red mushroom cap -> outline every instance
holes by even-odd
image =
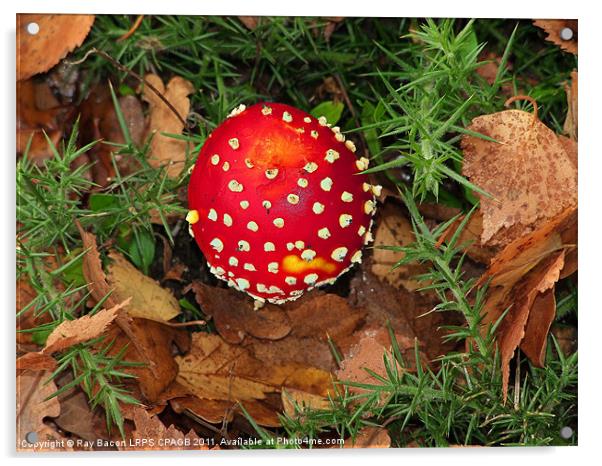
[[[338,128],[329,128],[324,117],[317,119],[300,110],[284,104],[270,103],[238,108],[210,134],[201,150],[189,184],[189,219],[191,231],[216,276],[259,300],[279,303],[298,298],[305,290],[327,283],[332,283],[355,262],[361,262],[361,247],[371,239],[370,229],[375,208],[375,195],[381,187],[369,185],[367,175],[357,174],[368,167],[368,159],[356,160],[354,143],[345,140]]]

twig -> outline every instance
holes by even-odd
[[[116,42],[120,42],[125,40],[129,38],[134,34],[141,24],[144,17],[144,15],[139,15],[129,30],[124,34],[117,39]]]
[[[526,100],[531,103],[534,109],[533,116],[533,123],[538,120],[538,106],[536,101],[533,97],[526,95],[517,95],[507,99],[505,103],[504,104],[505,107],[509,107],[512,103],[518,100]]]
[[[120,63],[105,52],[95,48],[93,48],[86,52],[86,54],[79,60],[66,62],[70,65],[77,65],[83,63],[91,54],[95,54],[99,55],[108,61],[119,70],[133,77],[144,84],[155,93],[176,116],[178,118],[185,128],[189,128],[187,121],[183,118],[176,108],[171,104],[159,90],[143,77]]]

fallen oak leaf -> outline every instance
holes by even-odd
[[[61,14],[57,15],[37,14],[17,14],[17,80],[26,79],[36,74],[47,71],[74,49],[80,45],[88,34],[94,21],[95,15],[67,15]],[[35,30],[37,26],[37,33],[28,32]]]
[[[568,207],[577,205],[577,171],[558,136],[537,119],[537,109],[534,115],[518,110],[508,110],[475,118],[467,129],[497,140],[495,142],[467,135],[463,136],[461,145],[464,153],[463,174],[487,192],[491,194],[493,198],[480,195],[483,222],[482,245],[504,246],[513,240],[530,232]]]
[[[150,116],[148,128],[149,134],[154,133],[150,146],[148,163],[155,168],[166,166],[168,177],[178,177],[184,168],[186,158],[186,154],[190,147],[188,142],[164,135],[159,133],[181,134],[184,129],[184,125],[179,116],[160,99],[149,87],[145,85],[142,95],[143,99],[149,103],[150,109]],[[161,78],[153,74],[145,75],[145,80],[155,87],[174,108],[179,115],[188,115],[190,108],[190,104],[188,96],[194,92],[194,87],[190,82],[178,76],[173,77],[165,87]]]

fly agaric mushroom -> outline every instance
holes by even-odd
[[[355,145],[343,136],[337,127],[330,128],[324,117],[317,119],[302,111],[284,104],[270,103],[239,107],[211,133],[202,148],[191,175],[188,194],[190,210],[187,217],[191,232],[207,260],[212,273],[233,287],[247,293],[258,301],[280,304],[300,297],[304,291],[320,285],[332,283],[355,263],[361,262],[362,246],[372,240],[370,230],[375,209],[375,197],[382,188],[368,184],[367,176],[357,173],[368,168],[368,159],[354,157]]]

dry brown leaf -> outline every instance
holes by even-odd
[[[148,160],[153,167],[167,166],[167,174],[171,177],[178,177],[185,167],[186,155],[189,145],[186,141],[179,140],[159,133],[181,134],[184,129],[184,124],[174,113],[147,85],[143,90],[143,99],[149,103],[150,111],[149,131],[155,133],[150,146],[150,154]],[[165,87],[160,77],[153,74],[145,75],[146,80],[152,84],[178,112],[181,117],[185,119],[189,113],[190,107],[188,96],[194,92],[194,87],[190,82],[178,76],[173,77]]]
[[[17,327],[16,340],[18,344],[32,344],[32,333],[22,331],[50,323],[52,320],[49,313],[38,313],[36,308],[32,306],[26,309],[25,308],[36,298],[37,294],[27,279],[23,277],[16,282],[16,312],[19,314],[17,318]]]
[[[121,450],[133,450],[137,451],[144,450],[209,450],[209,447],[205,445],[192,429],[186,435],[173,425],[166,427],[156,415],[151,415],[143,408],[138,407],[133,410],[133,419],[135,427],[128,442],[117,447]]]
[[[545,352],[546,337],[555,314],[555,304],[553,300],[554,285],[561,276],[561,272],[565,266],[565,253],[574,248],[575,244],[566,244],[562,238],[573,235],[565,233],[576,228],[577,211],[570,208],[537,230],[512,242],[493,259],[489,268],[480,280],[479,285],[489,280],[487,296],[483,309],[483,324],[484,328],[497,322],[505,311],[508,310],[496,331],[496,339],[500,349],[503,378],[503,396],[506,397],[509,377],[509,364],[515,350],[520,346],[535,365],[542,365]]]
[[[464,154],[463,174],[494,197],[480,196],[483,222],[482,244],[504,246],[511,241],[532,231],[570,206],[577,206],[577,171],[558,136],[531,114],[518,110],[508,110],[493,114],[481,116],[474,119],[468,129],[488,136],[499,142],[491,142],[472,136],[463,136],[462,143]]]
[[[326,17],[327,22],[323,30],[323,36],[326,42],[330,42],[331,37],[340,22],[341,23],[346,17]]]
[[[383,357],[385,353],[389,354],[390,361],[393,365],[396,361],[390,358],[392,345],[388,330],[385,328],[374,328],[372,329],[366,329],[361,332],[358,344],[354,345],[341,361],[340,368],[336,373],[338,379],[355,383],[379,385],[380,381],[367,371],[367,369],[382,377],[387,377],[387,374]],[[402,335],[396,335],[396,339],[400,349],[407,350],[414,347],[414,341]],[[365,393],[364,389],[357,387],[350,386],[349,389],[352,393]],[[396,364],[400,372],[403,370],[399,364]]]
[[[72,15],[24,14],[17,14],[17,80],[26,79],[36,74],[47,71],[55,65],[71,51],[81,45],[91,28],[94,21],[94,15]],[[30,34],[26,28],[32,23],[36,23],[39,28],[38,34]]]
[[[16,367],[17,371],[29,370],[32,371],[50,371],[55,369],[57,364],[55,359],[49,355],[41,352],[29,352],[16,359]]]
[[[60,415],[53,420],[63,431],[72,433],[83,439],[93,442],[100,438],[109,438],[105,431],[106,421],[103,414],[96,414],[91,409],[87,398],[81,390],[75,389],[59,395],[61,411]]]
[[[191,394],[202,400],[226,401],[232,403],[239,402],[249,411],[261,411],[272,396],[279,395],[283,389],[294,389],[325,397],[332,389],[331,373],[297,363],[292,363],[276,365],[272,364],[267,365],[262,361],[254,357],[246,348],[236,345],[230,345],[217,335],[196,332],[193,336],[191,353],[176,358],[179,368],[177,382]],[[264,414],[260,422],[272,424],[276,416]],[[282,405],[271,408],[271,414],[282,410]]]
[[[243,23],[245,27],[252,31],[257,27],[262,17],[258,16],[238,16],[238,19]]]
[[[71,321],[65,320],[52,331],[48,337],[44,349],[41,351],[46,354],[50,354],[61,351],[74,345],[97,338],[108,330],[108,326],[116,319],[120,310],[129,304],[130,298],[109,309],[103,309],[93,315],[87,315]]]
[[[268,304],[255,312],[252,300],[233,289],[211,287],[200,282],[193,282],[191,287],[195,294],[196,300],[205,314],[213,318],[218,332],[228,343],[236,344],[242,342],[246,334],[262,339],[276,340],[284,338],[291,330],[289,319],[287,315],[280,306]]]
[[[547,35],[545,39],[557,45],[562,49],[576,55],[578,52],[578,20],[560,19],[547,19],[549,20],[539,19],[534,21],[534,25],[544,30]],[[564,40],[561,36],[561,33],[565,28],[570,29],[572,33],[572,37],[568,40]]]
[[[564,86],[567,97],[568,110],[563,129],[564,133],[568,135],[572,140],[577,141],[578,139],[578,74],[576,69],[571,72],[570,86],[567,82]]]
[[[347,439],[343,448],[390,448],[391,444],[391,439],[386,428],[380,427],[364,427],[356,434],[355,440]]]
[[[422,285],[414,277],[420,274],[425,273],[427,269],[423,266],[417,263],[402,265],[393,269],[394,265],[404,257],[404,252],[383,249],[379,246],[389,246],[404,247],[414,242],[415,238],[411,224],[398,205],[386,204],[380,213],[381,217],[375,232],[372,272],[382,280],[398,288],[402,286],[409,291],[414,291]]]
[[[179,342],[181,335],[188,336],[187,332],[170,327],[151,320],[135,318],[129,322],[127,335],[118,325],[113,325],[104,341],[114,341],[107,356],[114,356],[127,347],[123,359],[130,362],[142,363],[144,365],[122,368],[122,370],[135,376],[137,378],[131,382],[138,386],[143,396],[151,402],[157,401],[160,395],[174,380],[178,372],[178,368],[173,356],[172,345]]]
[[[17,406],[16,418],[17,422],[16,439],[18,451],[51,451],[47,447],[39,446],[35,447],[27,443],[27,434],[33,432],[37,434],[37,441],[42,442],[46,440],[60,440],[61,436],[44,423],[44,419],[48,417],[57,417],[60,413],[60,404],[56,397],[45,400],[56,391],[56,386],[53,381],[46,383],[51,373],[47,372],[24,372],[17,375],[16,384],[16,398]]]
[[[487,246],[481,245],[481,239],[483,231],[483,216],[479,209],[472,214],[463,228],[457,240],[457,245],[464,247],[468,256],[474,260],[485,264],[489,263],[492,257],[499,251],[499,247]],[[444,242],[448,241],[453,235],[465,217],[461,216],[454,222],[450,226],[442,235],[439,241]]]
[[[108,274],[107,281],[114,290],[114,296],[132,299],[126,308],[127,312],[131,317],[142,318],[163,322],[169,321],[180,313],[180,308],[177,300],[171,291],[160,286],[158,282],[145,275],[137,269],[122,255],[115,251],[111,251],[108,256],[112,261],[108,267]]]
[[[289,417],[294,418],[302,414],[305,409],[318,410],[326,410],[330,408],[330,403],[327,398],[301,390],[288,388],[282,391],[281,397],[284,413],[288,415]]]
[[[578,337],[577,330],[575,327],[559,324],[554,324],[551,329],[552,333],[558,342],[558,344],[562,352],[566,357],[572,354],[577,351],[578,341]]]
[[[98,249],[95,235],[84,230],[78,222],[77,227],[81,236],[84,250],[87,251],[82,260],[82,271],[92,298],[97,302],[101,301],[106,297],[106,305],[112,307],[118,305],[121,301],[112,292],[112,287],[108,284]]]
[[[47,82],[37,82],[32,79],[17,82],[17,154],[23,154],[28,146],[27,159],[39,165],[46,159],[53,156],[44,133],[46,133],[50,139],[56,146],[63,134],[63,126],[71,108],[66,106],[62,106],[54,96]]]

